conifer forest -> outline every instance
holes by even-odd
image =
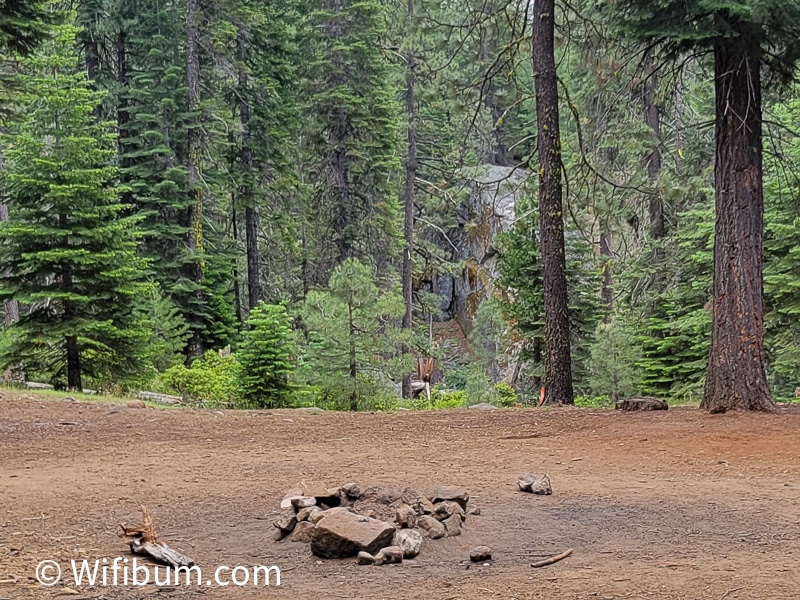
[[[800,391],[800,2],[793,0],[0,0],[0,374],[6,382],[41,382],[59,389],[120,394],[143,389],[204,406],[243,408],[315,407],[340,410],[565,404],[604,406],[628,398],[651,396],[671,403],[694,402],[713,413],[734,410],[773,411]]]

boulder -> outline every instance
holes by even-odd
[[[311,538],[311,550],[313,554],[322,558],[343,558],[357,555],[360,550],[373,554],[390,544],[395,532],[395,528],[385,522],[360,516],[345,509],[327,515],[318,522],[312,531]]]
[[[418,500],[417,507],[417,514],[432,514],[435,510],[433,503],[427,498],[423,496]]]
[[[465,489],[453,486],[434,486],[426,491],[425,495],[431,502],[435,504],[442,501],[454,501],[458,503],[462,509],[466,510],[469,498],[469,494]]]
[[[446,532],[444,525],[434,518],[428,515],[425,515],[418,518],[417,525],[420,529],[424,531],[428,538],[433,539],[439,539],[445,536]]]
[[[401,529],[395,533],[392,544],[394,546],[401,547],[403,554],[403,558],[408,559],[416,557],[421,551],[423,543],[423,537],[418,531],[410,529]]]
[[[397,546],[389,546],[381,549],[375,556],[374,564],[377,565],[402,563],[403,559],[403,550]]]
[[[361,492],[360,488],[357,483],[351,482],[341,487],[341,489],[349,499],[354,501],[359,499],[361,496]]]
[[[292,536],[292,542],[311,543],[311,533],[315,526],[311,523],[307,521],[300,521],[295,527]]]
[[[470,551],[470,560],[473,562],[481,562],[491,560],[491,548],[487,546],[477,546]]]
[[[402,503],[396,510],[395,517],[396,521],[401,528],[412,528],[416,526],[417,514],[409,504]]]

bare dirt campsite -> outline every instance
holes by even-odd
[[[689,407],[660,412],[625,414],[609,410],[571,409],[468,410],[348,414],[287,410],[262,411],[162,410],[134,405],[85,402],[4,391],[0,404],[0,598],[339,598],[390,599],[535,598],[757,599],[798,598],[800,591],[800,406],[782,407],[780,414],[708,414]],[[272,522],[286,491],[303,479],[422,488],[436,484],[460,485],[470,491],[470,506],[480,508],[480,514],[469,517],[460,536],[426,542],[418,558],[397,565],[358,566],[354,559],[322,560],[312,555],[307,544],[275,539]],[[121,524],[140,520],[139,504],[148,505],[162,539],[211,571],[217,565],[277,565],[281,570],[281,587],[79,587],[68,582],[45,588],[33,576],[41,560],[96,559],[131,556],[117,533]],[[551,476],[553,495],[536,496],[518,491],[517,477],[526,470]],[[470,564],[469,550],[481,544],[492,547],[492,561]],[[531,563],[574,547],[571,557],[535,570]]]

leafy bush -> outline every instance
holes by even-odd
[[[190,369],[183,365],[177,365],[169,369],[159,376],[162,391],[180,396],[189,402],[214,405],[232,404],[236,401],[239,384],[240,365],[234,356],[219,356],[215,351],[207,351],[203,357],[195,360]]]
[[[237,357],[241,365],[239,374],[240,397],[246,405],[265,408],[282,407],[288,405],[289,376],[293,369],[292,355],[293,350],[290,338],[291,329],[288,315],[284,306],[261,303],[252,310],[247,323],[249,328],[243,334],[243,341]]]
[[[502,407],[511,407],[515,406],[518,400],[516,392],[512,386],[505,382],[500,382],[495,385],[495,389],[497,393],[497,403]]]

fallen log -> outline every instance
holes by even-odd
[[[560,561],[566,558],[572,554],[575,549],[571,548],[562,553],[548,558],[531,564],[531,567],[538,568],[550,565]]]
[[[666,402],[652,397],[645,397],[617,401],[615,408],[616,410],[629,411],[641,411],[664,410],[668,410],[668,406]]]
[[[155,560],[173,567],[190,566],[195,564],[193,560],[171,548],[158,540],[151,515],[145,506],[141,506],[142,514],[142,524],[137,526],[127,526],[121,523],[122,532],[119,536],[128,543],[132,553],[150,556]]]

